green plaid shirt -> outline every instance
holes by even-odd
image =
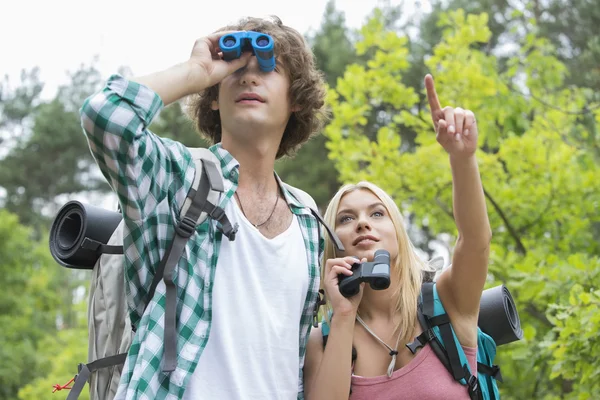
[[[116,399],[180,399],[209,339],[213,304],[212,291],[222,234],[216,228],[216,222],[209,218],[196,228],[196,233],[191,237],[177,266],[174,281],[177,287],[178,364],[176,370],[168,374],[161,371],[164,331],[165,285],[161,282],[145,312],[143,303],[154,276],[155,269],[164,255],[174,234],[174,227],[179,220],[179,211],[193,182],[195,167],[189,151],[181,143],[158,137],[146,128],[163,107],[161,98],[146,86],[129,81],[118,75],[112,75],[102,90],[87,99],[81,109],[82,125],[92,153],[103,174],[118,197],[124,216],[124,240],[125,284],[130,318],[137,329],[124,366]],[[319,224],[308,208],[299,202],[283,187],[286,200],[299,222],[307,251],[309,286],[300,323],[298,400],[303,398],[302,370],[313,311],[319,287],[319,262],[322,255],[323,241]],[[220,206],[224,208],[237,189],[239,164],[220,144],[209,148],[220,159],[225,185],[225,195],[221,196]]]

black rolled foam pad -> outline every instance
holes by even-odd
[[[493,338],[498,346],[516,341],[522,339],[523,333],[521,328],[519,315],[514,301],[508,289],[504,285],[500,285],[483,291],[480,302],[480,308],[478,324],[481,330]]]
[[[93,206],[76,201],[70,201],[61,208],[54,220],[51,228],[49,242],[51,254],[58,263],[68,268],[79,269],[92,269],[100,255],[97,251],[80,247],[85,238],[106,244],[123,217],[120,213]]]

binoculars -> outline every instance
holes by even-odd
[[[228,61],[239,58],[244,51],[249,51],[256,56],[260,69],[265,72],[271,72],[275,67],[276,63],[274,53],[274,42],[270,35],[253,31],[241,31],[222,36],[219,41],[219,46],[223,55],[224,60]]]
[[[390,284],[390,255],[388,250],[380,249],[375,252],[374,258],[372,262],[359,263],[354,263],[352,267],[353,275],[347,276],[342,274],[338,275],[339,289],[342,295],[347,298],[351,297],[359,293],[360,285],[361,282],[368,282],[373,290],[382,290],[388,288]]]

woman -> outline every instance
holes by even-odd
[[[373,184],[361,182],[342,187],[331,201],[325,214],[325,220],[335,231],[345,248],[344,254],[336,254],[330,241],[326,245],[321,281],[326,293],[327,305],[326,315],[333,315],[329,322],[330,329],[327,346],[323,345],[321,327],[313,329],[309,340],[304,370],[306,399],[348,399],[356,400],[369,399],[469,399],[466,387],[455,381],[427,344],[414,354],[405,346],[423,331],[417,317],[417,303],[426,266],[416,254],[404,227],[399,210],[390,196]],[[468,110],[440,106],[431,75],[424,79],[438,141],[448,153],[453,179],[454,218],[459,232],[451,266],[438,277],[436,287],[458,339],[468,359],[471,371],[477,371],[477,325],[480,299],[486,277],[491,234],[483,191],[475,155],[478,135],[474,114]],[[363,283],[358,294],[349,298],[342,296],[338,286],[338,275],[352,276],[351,265],[358,261],[372,261],[376,249],[385,249],[390,253],[391,283],[387,290],[375,290]],[[356,361],[352,360],[352,347],[356,350]]]

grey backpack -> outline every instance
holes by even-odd
[[[53,223],[50,234],[50,250],[56,261],[65,267],[80,269],[92,269],[93,273],[88,300],[88,362],[79,365],[77,374],[67,400],[77,399],[88,380],[90,385],[90,399],[95,400],[112,400],[116,393],[125,359],[135,333],[127,309],[123,261],[123,220],[120,212],[113,212],[71,200],[58,213]],[[149,303],[159,282],[163,280],[166,286],[167,308],[165,312],[165,363],[173,368],[176,363],[176,334],[174,321],[176,292],[172,274],[189,238],[198,224],[210,217],[220,222],[219,229],[231,240],[235,240],[237,226],[232,226],[223,210],[217,206],[220,194],[225,190],[219,161],[210,150],[202,148],[189,148],[196,167],[195,179],[181,211],[182,218],[170,247],[157,269],[145,304]]]
[[[80,269],[91,269],[93,273],[88,302],[88,362],[79,364],[77,374],[67,400],[74,400],[78,398],[86,383],[90,382],[90,400],[112,400],[116,394],[125,360],[135,332],[130,320],[127,305],[123,261],[123,220],[120,212],[114,212],[75,201],[71,201],[64,205],[55,217],[50,234],[50,250],[56,261],[65,267]],[[219,228],[229,240],[234,241],[238,226],[232,226],[223,209],[217,206],[220,195],[224,192],[223,178],[219,160],[210,150],[201,148],[189,148],[197,168],[193,185],[181,210],[182,217],[171,245],[157,269],[145,303],[149,303],[159,282],[164,280],[166,288],[165,337],[164,366],[166,371],[174,370],[176,365],[176,332],[175,321],[176,289],[171,276],[189,237],[195,232],[195,227],[209,217],[220,222]],[[314,200],[307,193],[284,183],[285,187],[303,204],[309,207],[312,213],[328,231],[338,248],[344,249],[338,239],[320,217]]]

